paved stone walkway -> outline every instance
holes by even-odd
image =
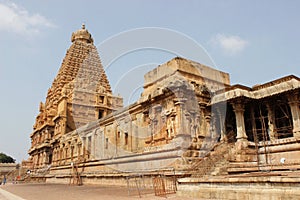
[[[162,197],[157,197],[152,194],[148,194],[142,195],[141,199],[137,194],[128,197],[127,188],[123,187],[99,186],[74,186],[55,184],[19,184],[15,185],[11,184],[4,185],[0,186],[0,200],[56,200],[60,199],[67,200],[92,200],[96,199],[107,200],[122,200],[137,199],[162,200],[166,198]],[[167,199],[176,200],[193,200],[190,198],[186,198],[178,197],[174,194],[170,195],[167,195]]]

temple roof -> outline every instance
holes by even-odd
[[[251,88],[246,86],[240,85],[236,85],[230,86],[222,90],[216,92],[211,101],[211,104],[214,104],[226,101],[237,98],[244,97],[252,99],[260,99],[286,92],[300,89],[300,78],[296,76],[292,75],[290,75],[262,84],[256,85]]]
[[[67,51],[57,75],[53,82],[51,87],[48,92],[45,104],[46,108],[52,107],[56,107],[59,99],[61,98],[63,89],[67,86],[71,84],[74,86],[74,84],[79,84],[79,82],[86,84],[87,83],[91,83],[96,84],[95,93],[100,89],[103,94],[103,92],[111,94],[111,87],[108,80],[102,65],[99,55],[95,46],[94,46],[92,37],[90,33],[85,28],[84,24],[81,29],[73,32],[71,39],[72,43],[70,47]]]

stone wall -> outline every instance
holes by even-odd
[[[17,164],[13,163],[0,163],[0,174],[4,174],[14,170],[16,169]]]
[[[183,184],[179,184],[178,187],[177,195],[185,197],[189,197],[197,199],[208,199],[212,200],[231,199],[251,199],[260,200],[273,199],[277,200],[282,199],[295,199],[295,200],[300,198],[299,184],[299,180],[289,181],[285,181],[281,179],[278,179],[278,183],[268,183],[268,181],[258,180],[249,180],[245,184],[245,177],[243,180],[237,179],[235,181],[231,180],[226,181],[222,179],[221,183],[203,183]]]

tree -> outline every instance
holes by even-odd
[[[15,159],[14,159],[11,157],[3,153],[0,153],[0,163],[15,163]]]

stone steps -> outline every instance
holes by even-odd
[[[228,173],[245,173],[250,172],[269,171],[295,171],[300,170],[300,165],[298,164],[291,164],[265,165],[259,165],[255,162],[248,162],[246,163],[230,163],[228,167]]]
[[[215,146],[215,148],[205,157],[193,165],[192,170],[193,168],[192,177],[198,177],[209,176],[214,175],[212,176],[221,175],[227,175],[228,173],[227,174],[228,157],[230,156],[231,152],[231,144],[225,143],[220,143],[219,145]]]

